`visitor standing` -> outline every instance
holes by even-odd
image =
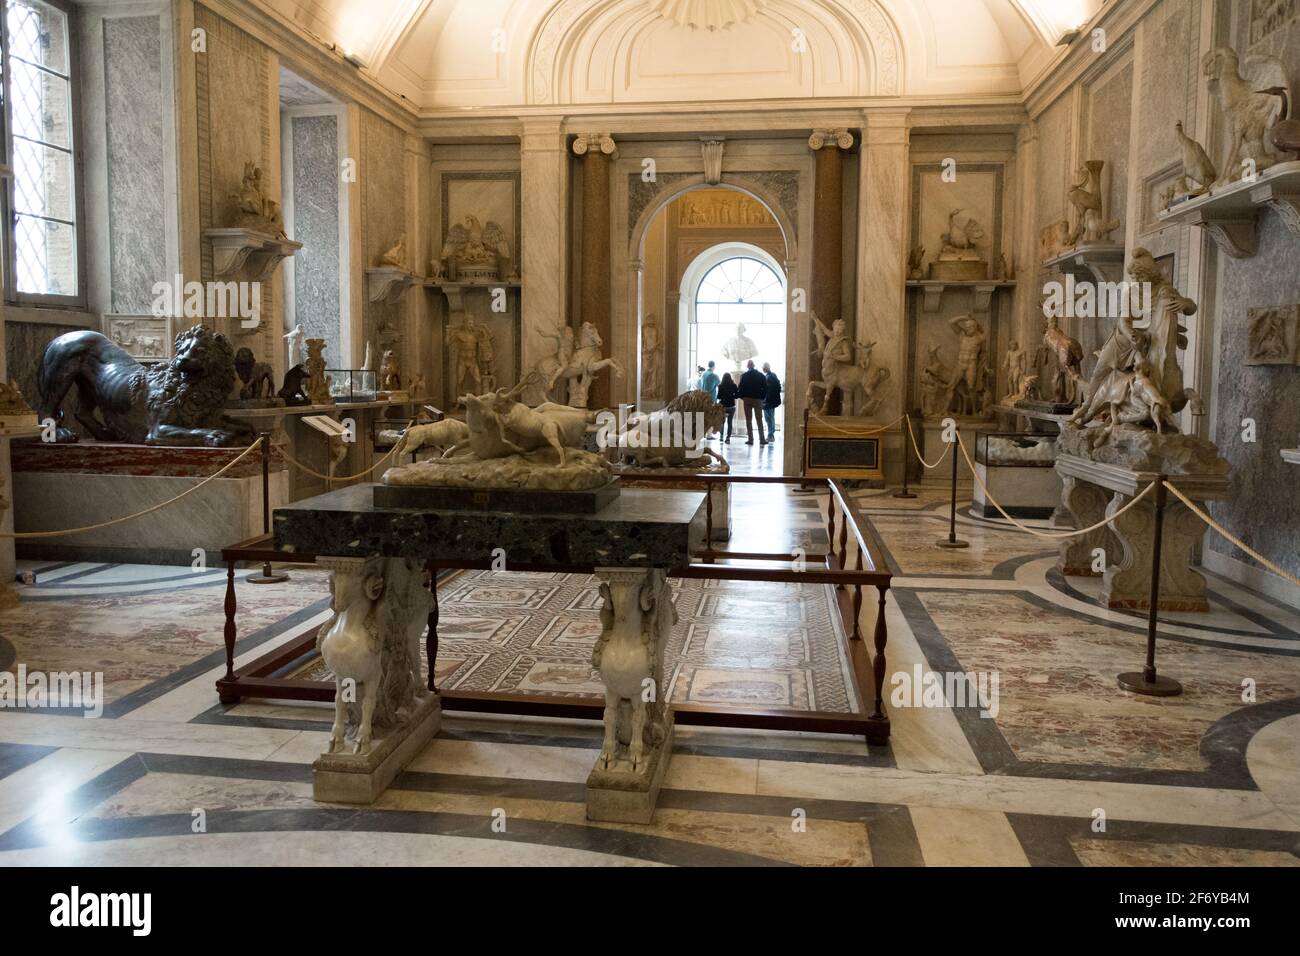
[[[718,400],[726,412],[723,443],[730,443],[736,407],[738,388],[736,382],[732,379],[731,374],[728,372],[723,374],[718,390]]]
[[[720,379],[714,370],[715,362],[710,360],[707,366],[707,370],[702,374],[700,382],[700,388],[710,394],[710,397],[716,401],[718,397],[718,388],[720,383]]]
[[[747,361],[747,370],[742,374],[737,392],[744,406],[748,446],[753,444],[756,431],[759,437],[760,445],[766,445],[767,441],[763,432],[762,410],[766,396],[767,384],[764,374],[755,367],[752,359]]]
[[[767,431],[767,442],[775,442],[775,412],[782,402],[781,398],[782,386],[778,376],[772,371],[769,363],[764,363],[762,367],[766,382],[766,389],[763,410]]]

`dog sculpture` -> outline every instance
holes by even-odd
[[[246,444],[254,438],[253,427],[220,414],[236,379],[232,346],[222,334],[204,326],[195,326],[176,335],[174,359],[146,367],[107,337],[94,331],[78,331],[59,336],[46,347],[38,374],[40,419],[52,418],[57,423],[56,442],[77,442],[77,434],[63,425],[62,403],[72,388],[76,387],[76,419],[96,440],[170,446],[224,446]]]

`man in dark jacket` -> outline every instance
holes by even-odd
[[[767,391],[767,382],[764,374],[755,367],[752,359],[747,361],[747,370],[742,375],[739,383],[738,396],[743,401],[747,434],[747,445],[754,445],[754,436],[757,430],[761,445],[766,445],[767,441],[763,433],[762,411]]]
[[[763,410],[767,433],[767,442],[775,442],[775,411],[781,404],[782,385],[779,379],[772,370],[769,363],[764,363],[762,368],[766,382],[766,389]]]

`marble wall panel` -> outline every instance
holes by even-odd
[[[338,167],[338,117],[334,115],[294,116],[290,122],[293,178],[293,235],[304,246],[294,258],[294,306],[296,321],[301,324],[307,336],[323,338],[327,341],[326,355],[336,359],[344,354],[341,339],[339,264],[340,260]]]
[[[362,196],[361,220],[364,264],[369,267],[406,232],[407,197],[405,135],[401,128],[364,109],[361,114],[361,142],[362,156],[359,170]],[[404,353],[406,304],[404,299],[392,305],[381,302],[371,302],[367,296],[364,312],[364,335],[377,349],[394,348],[404,368],[412,364]],[[407,236],[408,259],[413,258],[412,236]],[[420,264],[408,260],[409,267],[421,271]]]
[[[1131,61],[1107,73],[1092,89],[1089,100],[1088,137],[1085,160],[1097,159],[1106,162],[1103,170],[1104,210],[1106,217],[1126,222],[1129,174],[1129,155],[1134,71]],[[1112,237],[1117,241],[1123,240],[1123,225]]]
[[[166,278],[165,192],[160,187],[165,178],[165,110],[162,85],[161,40],[158,16],[134,17],[108,17],[103,20],[105,119],[107,147],[109,215],[108,230],[111,277],[111,308],[116,313],[147,313],[153,300],[152,285]]]

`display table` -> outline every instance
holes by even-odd
[[[601,633],[593,662],[606,686],[604,745],[587,784],[587,810],[590,820],[649,823],[671,753],[673,715],[664,698],[663,655],[675,616],[666,571],[689,565],[692,549],[703,543],[703,492],[629,489],[595,514],[518,514],[494,511],[381,508],[374,505],[374,485],[361,483],[275,509],[272,518],[277,549],[313,555],[332,571],[332,595],[355,594],[361,581],[375,597],[374,619],[393,623],[392,632],[419,637],[430,611],[429,602],[412,598],[411,575],[426,563],[484,561],[503,554],[506,570],[592,570],[602,585]],[[401,717],[379,728],[365,753],[324,753],[314,766],[314,792],[319,801],[371,802],[436,731],[442,714],[436,695],[404,690],[404,699],[389,702]],[[380,651],[384,673],[399,672],[410,665],[411,650],[385,640]]]
[[[1105,567],[1100,602],[1113,609],[1150,609],[1151,571],[1155,506],[1151,495],[1119,516],[1124,506],[1159,476],[1156,472],[1136,470],[1062,453],[1056,459],[1056,469],[1063,481],[1062,504],[1074,519],[1076,528],[1089,527],[1109,516],[1115,518],[1109,525],[1082,537],[1063,540],[1057,569],[1067,575],[1094,575],[1095,549],[1102,549]],[[1159,610],[1207,612],[1205,577],[1191,567],[1197,545],[1205,532],[1205,524],[1181,502],[1171,498],[1165,506]],[[1190,473],[1167,476],[1169,481],[1197,503],[1230,498],[1231,482],[1227,474]]]

